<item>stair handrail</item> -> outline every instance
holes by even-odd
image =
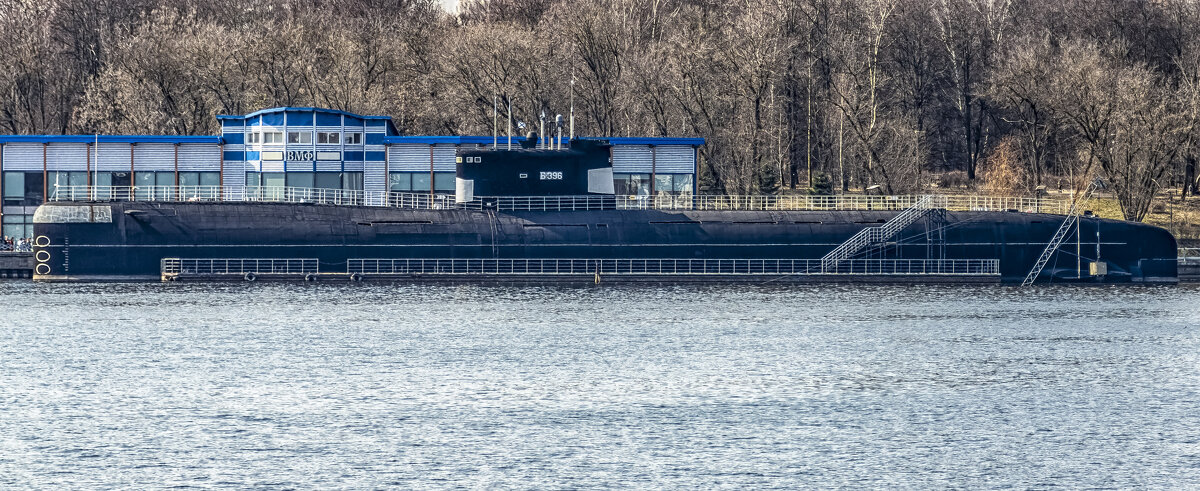
[[[1022,282],[1022,286],[1028,286],[1033,284],[1044,269],[1049,260],[1061,245],[1071,227],[1078,222],[1080,209],[1090,200],[1098,182],[1093,180],[1073,202],[1066,217],[1060,225],[1035,263]]]

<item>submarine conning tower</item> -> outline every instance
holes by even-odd
[[[475,150],[459,150],[456,156],[456,203],[466,203],[481,197],[577,196],[594,195],[615,195],[611,144],[605,141],[575,139],[571,141],[568,149],[562,150],[527,148]],[[537,142],[536,134],[526,141]]]

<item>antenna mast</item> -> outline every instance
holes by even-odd
[[[494,92],[493,97],[493,149],[497,146],[498,140],[498,115],[497,96]]]
[[[572,77],[570,83],[570,97],[569,130],[569,135],[568,142],[572,141],[574,138],[574,109],[573,98],[574,94],[573,90],[575,83],[574,70],[572,70]]]
[[[507,129],[507,150],[511,150],[512,138],[512,107],[511,100],[505,96],[507,107],[508,116]]]
[[[539,139],[538,143],[541,148],[546,148],[546,143],[548,140],[545,133],[545,128],[546,114],[544,110],[540,113],[539,124]]]

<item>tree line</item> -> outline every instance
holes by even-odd
[[[495,104],[535,127],[541,113],[567,115],[573,99],[576,135],[625,136],[703,136],[701,186],[715,193],[842,192],[876,187],[887,193],[921,192],[933,187],[969,186],[997,192],[1027,194],[1043,188],[1076,189],[1099,176],[1129,219],[1144,219],[1158,190],[1178,183],[1193,190],[1200,110],[1200,2],[1193,0],[537,0],[464,0],[452,14],[428,0],[0,0],[0,131],[19,134],[72,133],[210,134],[218,131],[215,114],[241,114],[272,106],[318,106],[368,114],[388,114],[405,134],[490,134]]]

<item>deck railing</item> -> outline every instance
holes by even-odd
[[[1036,213],[1066,214],[1070,207],[1070,200],[1055,198],[1038,198],[937,195],[856,196],[852,195],[818,196],[659,195],[655,196],[606,195],[523,197],[479,197],[467,203],[456,203],[453,195],[403,192],[369,192],[358,190],[261,186],[55,186],[50,201],[190,201],[277,202],[361,206],[382,206],[409,209],[464,209],[510,211],[555,211],[631,209],[662,210],[811,211],[857,210],[862,211],[901,211],[916,205],[923,196],[930,196],[932,207],[956,211],[1014,211]]]
[[[371,259],[359,258],[347,260],[347,274],[422,275],[572,275],[589,274],[612,275],[797,275],[801,274],[850,275],[948,275],[983,276],[999,274],[999,261],[995,259],[865,259],[845,260],[823,267],[821,259]]]
[[[248,273],[261,274],[305,274],[318,272],[318,260],[314,258],[162,258],[160,265],[161,273],[167,275],[193,274],[206,275],[244,275]]]

